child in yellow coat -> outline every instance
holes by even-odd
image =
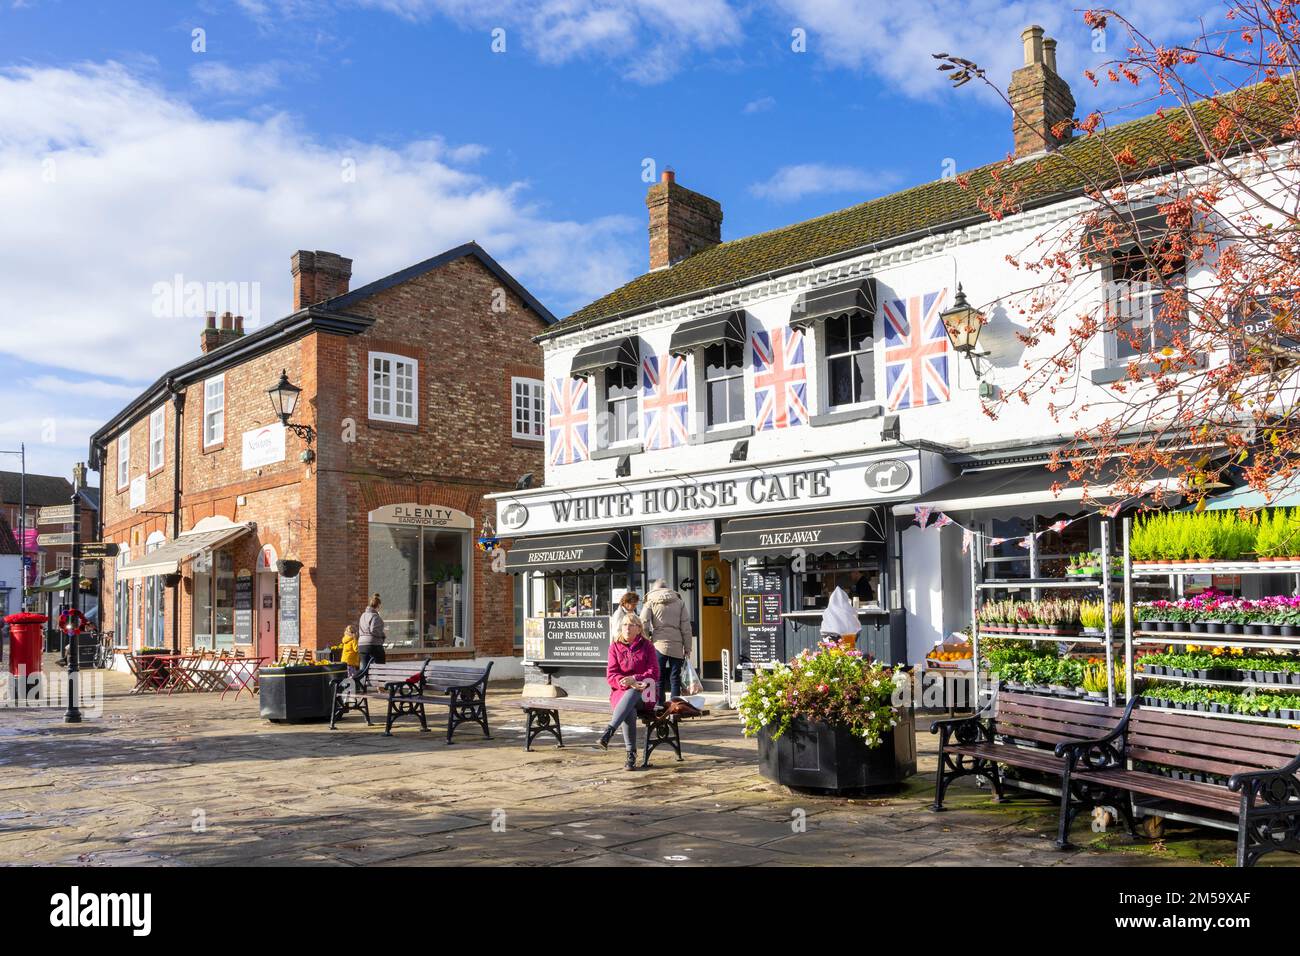
[[[349,624],[345,629],[340,646],[341,654],[341,660],[347,667],[349,677],[355,677],[360,664],[358,640],[358,633],[356,627]]]

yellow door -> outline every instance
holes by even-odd
[[[721,653],[724,648],[730,649],[732,634],[730,598],[731,594],[730,563],[721,559],[717,551],[703,551],[701,555],[700,588],[701,602],[701,678],[721,679]]]

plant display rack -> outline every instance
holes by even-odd
[[[1060,577],[1037,577],[983,580],[978,548],[970,548],[972,667],[977,676],[979,672],[981,636],[1001,640],[1017,640],[1054,643],[1067,645],[1067,653],[1075,646],[1091,646],[1104,648],[1107,677],[1106,703],[1113,705],[1116,701],[1115,672],[1115,655],[1122,636],[1117,634],[1111,611],[1121,589],[1129,587],[1127,572],[1119,577],[1113,574],[1110,522],[1103,520],[1100,525],[1099,568],[1112,570],[1110,576],[1072,574]],[[979,622],[978,614],[984,592],[1050,589],[1068,589],[1099,590],[1103,600],[1104,628],[1101,632],[1055,633],[1038,633],[1028,630],[1005,631],[983,629]],[[1037,568],[1031,563],[1031,575]],[[1082,695],[1077,699],[1089,699]],[[1131,667],[1129,677],[1131,687]]]
[[[1300,635],[1246,633],[1237,625],[1223,625],[1224,630],[1210,631],[1146,629],[1136,625],[1134,587],[1151,578],[1196,575],[1300,575],[1300,560],[1164,561],[1133,562],[1131,556],[1132,518],[1125,518],[1122,523],[1123,545],[1123,598],[1126,611],[1124,641],[1127,699],[1135,690],[1137,680],[1205,687],[1252,690],[1264,693],[1300,693],[1300,684],[1241,679],[1239,669],[1231,668],[1231,658],[1225,659],[1223,670],[1239,670],[1233,678],[1196,677],[1136,672],[1135,649],[1142,646],[1197,645],[1262,650],[1288,650],[1300,652]],[[1151,709],[1198,715],[1208,720],[1227,720],[1294,726],[1298,721],[1292,718],[1157,706]],[[1300,579],[1293,583],[1293,591],[1300,591]]]

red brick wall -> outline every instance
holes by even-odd
[[[202,448],[203,382],[187,387],[183,426],[181,530],[191,530],[202,518],[218,514],[236,523],[255,522],[258,531],[235,546],[236,570],[253,569],[261,545],[271,544],[280,557],[301,560],[301,647],[323,647],[337,641],[347,623],[355,623],[369,593],[368,513],[381,505],[405,502],[452,507],[471,515],[477,525],[491,511],[482,496],[512,487],[520,474],[543,472],[542,443],[512,440],[510,375],[543,378],[539,348],[530,339],[544,328],[542,321],[475,259],[468,256],[359,302],[347,311],[375,318],[374,327],[356,337],[315,333],[225,371],[225,440],[214,448]],[[293,420],[316,428],[315,461],[309,466],[298,460],[304,441],[289,432],[284,462],[246,471],[242,468],[242,434],[274,420],[267,392],[283,368],[303,392]],[[512,578],[488,572],[481,552],[470,551],[473,650],[450,656],[514,654]],[[411,355],[419,360],[419,425],[412,427],[368,420],[368,355],[371,350]],[[172,538],[170,515],[143,515],[129,509],[127,488],[116,492],[116,443],[109,442],[103,465],[105,539],[131,544],[133,557],[142,554],[148,533],[160,529]],[[165,469],[150,479],[145,510],[171,512],[174,414],[169,403]],[[191,649],[193,580],[188,564],[183,566],[179,645]],[[132,476],[147,463],[147,412],[132,427]],[[108,572],[105,589],[105,626],[113,627],[113,574]],[[167,633],[171,636],[171,591],[167,592]]]

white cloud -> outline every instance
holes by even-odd
[[[0,352],[16,357],[39,356],[50,372],[92,365],[96,376],[143,382],[196,354],[201,317],[154,315],[154,286],[181,274],[188,283],[247,283],[260,290],[260,319],[273,320],[290,311],[289,255],[298,248],[329,249],[354,258],[354,286],[475,238],[557,313],[564,314],[641,270],[642,222],[628,215],[581,222],[553,218],[531,199],[527,182],[495,183],[458,166],[481,155],[482,147],[451,146],[435,137],[393,148],[364,142],[323,143],[282,114],[253,119],[213,119],[115,64],[68,69],[25,68],[0,72],[0,209],[4,209],[5,282],[0,284]],[[48,330],[56,326],[69,348],[51,348]],[[105,401],[105,418],[118,405]]]
[[[795,201],[808,195],[824,193],[857,193],[862,200],[897,184],[899,178],[893,173],[863,170],[855,167],[817,163],[806,163],[781,167],[767,180],[751,184],[748,191],[754,196],[780,202]]]
[[[237,97],[255,97],[278,87],[281,81],[282,67],[277,63],[266,63],[241,66],[234,66],[218,61],[205,61],[190,69],[191,80],[205,93]]]
[[[743,113],[748,114],[754,114],[767,111],[775,107],[776,101],[774,97],[768,96],[764,96],[751,101],[746,104],[743,109]]]

